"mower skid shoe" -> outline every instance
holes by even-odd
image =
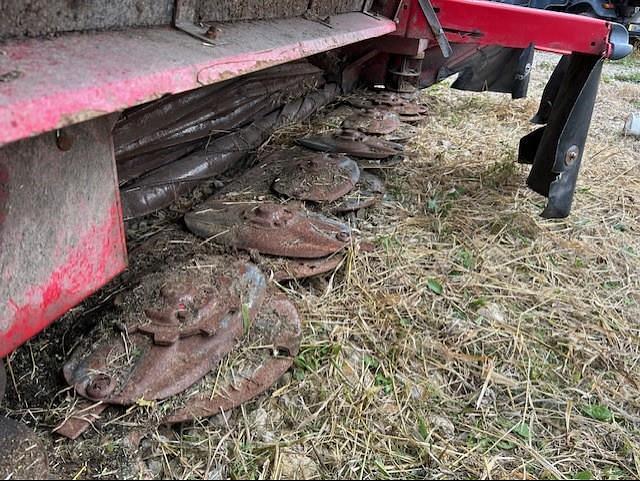
[[[569,59],[566,72],[558,89],[546,126],[536,130],[521,139],[519,152],[520,162],[533,164],[527,182],[528,186],[537,193],[548,197],[548,203],[541,215],[546,218],[563,218],[568,216],[570,212],[578,174],[594,106],[604,59],[596,56],[581,54],[572,54]]]

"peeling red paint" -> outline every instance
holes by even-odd
[[[24,295],[23,299],[9,299],[8,303],[14,310],[13,316],[8,320],[9,329],[0,333],[0,357],[4,356],[41,331],[68,310],[93,293],[126,267],[126,251],[120,204],[118,200],[109,210],[106,223],[88,227],[75,248],[71,249],[64,260],[45,282],[29,289]]]

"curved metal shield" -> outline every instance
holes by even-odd
[[[393,112],[377,109],[362,109],[345,119],[342,124],[342,128],[356,129],[369,134],[382,135],[390,134],[400,127],[401,122],[399,116]]]

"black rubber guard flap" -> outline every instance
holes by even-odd
[[[537,112],[531,120],[531,123],[543,125],[547,123],[563,80],[566,75],[570,61],[571,55],[564,55],[558,63],[555,68],[543,91],[539,107]]]
[[[453,83],[452,88],[460,90],[473,91],[486,91],[510,93],[514,99],[526,97],[530,78],[530,73],[534,52],[533,46],[524,49],[493,46],[481,47],[474,56],[452,65],[446,64],[439,73],[439,79],[460,71],[458,79]]]
[[[555,94],[550,94],[552,109],[543,116],[549,116],[547,125],[536,130],[521,139],[519,151],[519,162],[533,164],[527,182],[528,186],[537,193],[548,197],[548,203],[541,216],[547,218],[563,218],[569,215],[588,131],[593,111],[604,59],[596,56],[581,54],[572,54],[567,61],[567,65],[559,68],[566,68]]]

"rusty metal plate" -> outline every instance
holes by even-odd
[[[49,469],[46,450],[36,434],[29,428],[8,418],[0,417],[0,479],[48,479]]]
[[[272,257],[262,257],[258,265],[266,272],[268,276],[279,282],[303,279],[320,275],[333,271],[339,267],[344,259],[344,255],[332,255],[327,257],[315,259],[292,259]]]
[[[345,156],[337,154],[316,153],[303,159],[297,159],[285,165],[279,177],[274,180],[272,187],[277,193],[296,199],[317,202],[333,202],[352,190],[359,179],[360,171],[356,162]]]
[[[385,190],[383,181],[378,177],[371,173],[363,171],[359,181],[355,189],[348,194],[329,206],[329,211],[335,214],[351,212],[372,206],[379,202],[384,194]]]
[[[233,279],[220,275],[205,285],[199,285],[190,279],[178,284],[165,285],[159,291],[166,304],[161,308],[149,308],[145,310],[146,320],[127,328],[128,333],[139,332],[150,335],[155,345],[170,345],[183,338],[201,334],[208,336],[215,335],[223,318],[237,310],[241,302],[237,292],[234,292]]]
[[[282,171],[282,167],[289,159],[277,154],[282,153],[277,151],[276,155],[271,155],[262,160],[258,160],[258,164],[236,176],[220,190],[214,193],[213,197],[217,199],[231,202],[236,201],[255,201],[263,199],[270,194],[273,181],[279,176]]]
[[[349,226],[321,215],[308,212],[301,208],[269,202],[248,202],[232,203],[211,199],[185,215],[185,222],[190,231],[213,242],[235,248],[247,250],[254,250],[264,254],[288,257],[305,258],[313,258],[324,257],[341,250],[350,242],[351,236]]]
[[[415,121],[420,120],[427,111],[426,107],[410,100],[399,94],[390,92],[379,92],[366,96],[356,96],[348,98],[347,102],[351,105],[358,108],[376,108],[382,110],[386,110],[394,112],[399,115],[402,121]]]
[[[419,114],[407,114],[399,113],[396,109],[386,108],[398,115],[401,121],[401,122],[412,123],[418,122],[424,118],[423,115]],[[377,107],[380,108],[384,108],[382,107]]]
[[[267,300],[243,339],[242,347],[230,355],[217,371],[211,373],[192,389],[182,395],[180,400],[174,400],[175,404],[181,404],[162,421],[168,424],[180,423],[230,410],[254,398],[264,392],[278,380],[291,366],[299,350],[301,338],[301,325],[299,315],[294,305],[284,297],[277,296]]]
[[[370,136],[357,130],[349,129],[340,129],[334,133],[327,135],[310,136],[297,139],[297,143],[308,148],[325,152],[340,153],[346,154],[352,157],[375,159],[380,159],[396,155],[402,152],[403,148],[402,144],[388,141],[374,136]]]
[[[106,322],[92,332],[93,339],[85,346],[81,346],[64,366],[64,374],[67,381],[79,395],[85,398],[110,404],[131,405],[142,399],[155,400],[167,398],[187,389],[213,369],[222,357],[232,350],[243,331],[243,315],[255,316],[265,296],[266,282],[264,276],[256,266],[244,263],[230,264],[227,258],[211,256],[206,268],[191,269],[177,265],[145,276],[137,287],[126,293],[123,299],[124,313],[112,312],[111,323],[118,324],[119,332]],[[158,329],[141,330],[140,319],[145,315],[149,323],[161,325]],[[233,280],[229,286],[220,287],[220,275]],[[222,292],[239,301],[234,304],[220,297]],[[167,320],[173,329],[167,329]]]
[[[259,159],[255,166],[243,172],[213,195],[214,198],[229,201],[262,200],[272,192],[272,185],[274,180],[278,178],[287,166],[300,162],[315,158],[317,154],[304,149],[297,148],[290,150],[280,150]]]
[[[103,411],[110,406],[105,403],[93,403],[82,400],[75,405],[74,410],[60,425],[53,429],[53,432],[72,440],[76,439],[90,427],[98,419]]]
[[[396,113],[388,111],[372,108],[367,109],[362,109],[356,112],[344,120],[342,124],[342,128],[356,129],[368,134],[381,135],[385,135],[390,134],[400,127],[400,118]]]

